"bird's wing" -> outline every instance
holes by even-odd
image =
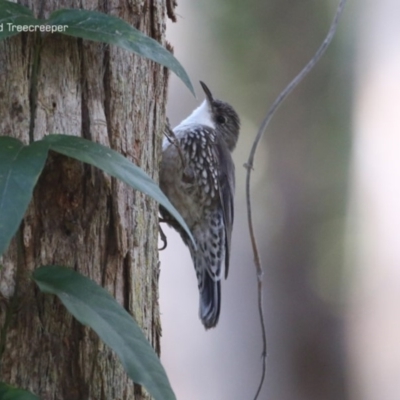
[[[235,181],[235,168],[230,151],[229,151],[224,143],[217,143],[216,149],[218,153],[219,169],[218,183],[219,191],[219,198],[223,216],[225,229],[225,239],[226,243],[225,260],[225,278],[227,278],[229,270],[229,264],[232,232],[234,217],[234,203]]]

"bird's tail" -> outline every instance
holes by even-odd
[[[222,269],[225,259],[225,232],[224,227],[221,222],[222,218],[218,214],[216,217],[217,221],[213,220],[206,226],[207,230],[203,227],[198,231],[194,231],[194,237],[196,238],[197,248],[196,250],[189,241],[187,242],[191,254],[197,277],[200,295],[199,316],[205,328],[209,329],[217,325],[219,318],[221,306],[221,285]]]
[[[205,328],[209,329],[217,325],[219,317],[221,304],[221,293],[220,276],[212,272],[208,267],[209,261],[207,256],[201,251],[194,250],[191,245],[189,245],[197,277],[200,297],[199,312],[199,316]]]
[[[203,285],[200,289],[200,300],[199,315],[202,322],[205,328],[208,329],[216,326],[218,322],[220,313],[221,301],[221,288],[220,279],[216,280],[211,277],[206,270],[203,277]]]

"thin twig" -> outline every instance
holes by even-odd
[[[169,120],[167,117],[164,129],[164,134],[167,139],[171,145],[175,146],[177,150],[182,163],[182,167],[185,172],[186,168],[186,162],[182,150],[180,143],[174,132],[170,126]],[[159,217],[159,228],[160,238],[163,243],[163,246],[157,250],[161,251],[166,249],[168,244],[167,241],[167,237],[161,227],[160,223],[171,223],[175,221],[173,217],[169,216],[165,216],[164,218]]]
[[[171,127],[170,126],[169,120],[167,117],[165,127],[164,134],[167,139],[172,145],[176,147],[177,150],[181,160],[183,168],[184,169],[186,168],[186,164],[181,147],[180,143]]]
[[[244,165],[247,170],[246,181],[246,197],[248,220],[249,229],[253,252],[257,276],[258,290],[258,307],[262,336],[263,345],[262,352],[262,373],[260,381],[254,400],[257,400],[262,388],[265,379],[266,371],[267,344],[265,323],[263,307],[263,294],[262,277],[263,273],[261,261],[256,241],[253,225],[250,189],[250,179],[253,168],[253,164],[257,148],[262,137],[263,136],[270,121],[277,109],[286,98],[313,68],[317,63],[325,52],[332,40],[336,32],[339,20],[347,0],[340,0],[335,16],[325,39],[313,57],[293,80],[287,86],[278,96],[270,108],[260,127],[256,137],[253,143],[247,163]]]
[[[160,218],[159,219],[159,228],[160,238],[163,243],[162,247],[158,249],[158,251],[162,251],[166,249],[168,244],[167,239],[167,237],[164,232],[162,228],[161,227],[160,223],[165,221]]]

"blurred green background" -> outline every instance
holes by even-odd
[[[334,41],[318,65],[294,91],[276,113],[258,150],[252,180],[253,212],[264,271],[264,299],[268,345],[267,377],[260,399],[293,400],[399,399],[400,387],[394,378],[389,389],[385,385],[396,370],[400,379],[400,356],[398,347],[390,347],[390,373],[372,357],[382,355],[380,331],[400,339],[400,329],[394,312],[383,322],[378,333],[367,328],[383,314],[377,305],[388,293],[388,281],[393,287],[393,293],[400,293],[399,258],[391,259],[391,267],[369,253],[382,235],[376,229],[382,220],[379,214],[382,206],[378,197],[365,209],[363,203],[374,190],[374,184],[381,182],[380,171],[373,166],[383,164],[388,156],[383,149],[379,156],[363,151],[364,133],[360,119],[371,116],[379,121],[379,107],[362,100],[375,76],[367,71],[382,71],[373,51],[384,48],[396,58],[388,61],[400,75],[400,27],[400,7],[395,0],[384,0],[378,4],[368,1],[351,2],[347,5]],[[174,127],[205,98],[197,81],[204,80],[216,97],[232,104],[242,119],[241,135],[234,156],[237,178],[232,258],[229,279],[223,282],[221,319],[216,329],[205,332],[198,318],[198,296],[195,275],[188,251],[174,232],[168,230],[169,248],[161,254],[161,307],[163,328],[162,359],[179,400],[253,399],[261,374],[261,334],[257,313],[256,276],[248,233],[245,199],[245,164],[258,127],[275,98],[309,60],[325,38],[339,1],[295,0],[222,0],[195,2],[180,0],[176,10],[178,22],[168,26],[167,37],[196,86],[197,99],[193,98],[173,75],[170,80],[168,115]],[[386,131],[375,129],[378,143],[391,128],[394,133],[388,148],[400,150],[398,139],[400,131],[394,110],[394,121]],[[364,271],[385,271],[381,286],[375,288],[376,277],[363,278]],[[400,180],[395,179],[400,170],[396,164],[391,166],[388,186],[398,187]],[[400,79],[393,68],[388,74],[388,88],[393,90]],[[395,227],[400,218],[396,209],[387,216]],[[367,193],[363,178],[366,164],[370,168]],[[382,98],[372,92],[368,99],[381,102]],[[399,195],[400,191],[387,193],[382,198]],[[398,309],[397,296],[390,304]],[[377,144],[369,142],[369,149],[379,148]],[[366,226],[371,214],[375,218]]]

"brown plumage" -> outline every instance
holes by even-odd
[[[231,238],[234,214],[235,170],[231,154],[237,143],[240,127],[239,117],[233,108],[228,104],[219,100],[215,100],[205,84],[200,82],[206,95],[206,100],[173,130],[178,143],[172,143],[166,139],[164,140],[160,175],[160,187],[185,220],[193,235],[197,245],[196,250],[186,234],[175,220],[162,207],[160,210],[162,217],[179,233],[190,251],[196,272],[200,296],[200,317],[206,329],[216,326],[220,314],[221,296],[221,280],[223,265],[225,269],[225,278],[228,274]]]

